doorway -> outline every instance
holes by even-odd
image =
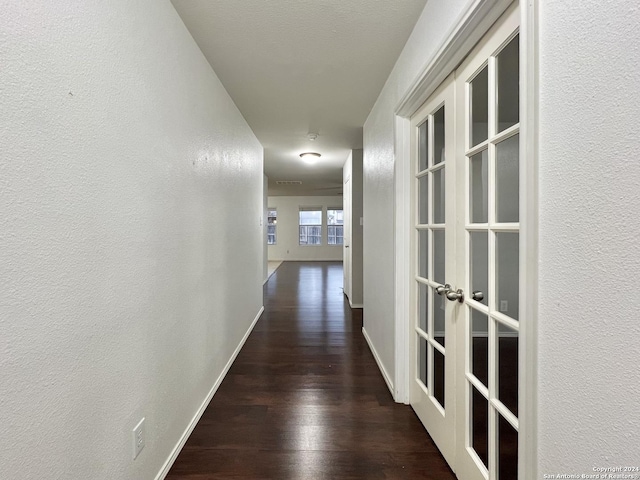
[[[519,369],[524,367],[519,352],[521,324],[527,320],[520,315],[521,273],[525,257],[520,250],[520,65],[519,8],[515,5],[508,9],[459,66],[411,117],[411,268],[410,314],[411,318],[410,403],[458,477],[463,480],[517,478],[519,446],[525,441],[519,434]]]

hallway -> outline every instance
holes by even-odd
[[[429,479],[446,480],[455,478],[409,406],[394,403],[362,334],[362,310],[351,310],[342,292],[343,274],[341,262],[284,262],[264,286],[265,311],[166,478],[170,480],[235,478],[240,479]]]

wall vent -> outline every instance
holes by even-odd
[[[275,182],[277,183],[275,184],[282,185],[301,185],[302,183],[302,181],[292,180],[280,180]]]

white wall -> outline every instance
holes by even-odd
[[[262,222],[263,226],[263,281],[265,284],[268,279],[268,251],[267,236],[268,214],[268,178],[265,174],[263,177],[263,218]]]
[[[342,208],[343,200],[341,196],[268,196],[268,208],[277,208],[277,232],[276,245],[268,245],[268,260],[301,261],[325,261],[332,260],[343,261],[343,246],[327,246],[326,210],[335,207]],[[309,245],[299,245],[299,207],[322,207],[323,211],[322,245],[317,246]]]
[[[157,475],[262,306],[262,148],[197,47],[168,0],[1,2],[0,27],[0,304],[0,479],[152,479]],[[133,462],[131,430],[143,415],[146,419],[146,447]]]
[[[435,54],[435,49],[441,44],[468,0],[429,0],[372,110],[364,126],[364,159],[363,174],[364,224],[363,269],[364,327],[390,379],[394,381],[395,362],[394,355],[394,232],[393,228],[394,206],[394,110],[400,100],[420,72]]]
[[[636,0],[605,2],[590,0],[581,2],[541,2],[540,29],[540,107],[539,177],[540,181],[539,234],[539,474],[559,471],[591,473],[592,466],[637,466],[640,458],[638,392],[640,380],[640,230],[638,219],[640,208],[640,132],[638,126],[640,115],[640,37],[638,33],[639,5]]]

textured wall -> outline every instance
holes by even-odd
[[[301,260],[320,261],[343,261],[343,246],[327,245],[327,239],[326,212],[328,208],[337,207],[342,209],[343,201],[342,196],[268,196],[268,208],[277,208],[277,232],[276,245],[268,245],[268,260],[297,261]],[[322,245],[299,245],[299,210],[301,206],[308,207],[322,207],[323,213],[322,238]]]
[[[262,305],[262,148],[207,63],[168,0],[56,1],[0,2],[0,306],[0,479],[151,479],[157,474]],[[146,419],[147,445],[133,462],[131,430],[143,415]]]
[[[466,4],[467,0],[429,0],[364,126],[364,164],[363,169],[364,225],[363,270],[364,326],[386,370],[393,380],[395,368],[394,333],[394,232],[393,228],[394,210],[394,110],[400,100],[422,69],[430,60]]]
[[[360,222],[363,217],[363,196],[362,192],[363,182],[363,149],[354,149],[352,153],[351,171],[352,175],[351,186],[352,192],[352,215],[351,219],[352,223],[351,237],[351,256],[352,264],[351,268],[352,280],[350,302],[355,305],[362,305],[363,277],[363,227]]]
[[[539,350],[539,473],[591,473],[594,466],[638,466],[640,458],[638,392],[640,377],[640,231],[637,215],[640,210],[640,131],[637,124],[640,113],[640,37],[638,33],[639,6],[636,0],[609,2],[587,0],[580,2],[541,2],[540,59],[540,177]]]
[[[265,174],[263,177],[263,218],[262,222],[263,226],[262,233],[263,231],[263,280],[265,283],[268,279],[268,251],[267,236],[268,214],[268,178]]]

